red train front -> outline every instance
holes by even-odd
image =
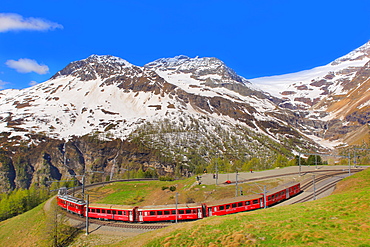
[[[82,200],[71,196],[69,195],[58,195],[57,198],[57,202],[59,206],[65,209],[70,212],[77,214],[81,216],[84,216],[85,212],[85,205],[86,205],[85,201]]]

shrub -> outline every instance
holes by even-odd
[[[173,178],[169,176],[162,176],[158,178],[160,179],[158,180],[163,181],[173,181]]]

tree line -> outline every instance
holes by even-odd
[[[4,193],[0,194],[0,221],[10,218],[23,213],[35,207],[49,198],[52,195],[46,187],[38,187],[33,185],[28,189],[18,189],[13,191],[9,193]]]

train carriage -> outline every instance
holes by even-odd
[[[261,195],[251,195],[247,196],[242,196],[231,199],[224,199],[205,204],[206,210],[206,216],[210,216],[219,215],[217,216],[235,213],[263,208],[264,207],[263,200],[263,196]]]
[[[65,209],[70,212],[83,216],[85,212],[85,205],[86,205],[85,201],[71,196],[69,195],[58,195],[57,197],[57,201],[58,205],[64,209]]]
[[[133,222],[137,221],[136,217],[137,213],[137,207],[135,206],[116,205],[110,204],[89,204],[88,207],[88,212],[89,217],[107,220],[115,220],[120,221]]]
[[[176,212],[176,204],[168,205],[150,206],[146,206],[138,208],[138,222],[149,222],[162,221],[166,221],[187,220],[192,220],[201,219],[204,217],[202,204],[193,203],[191,204],[178,204]]]
[[[197,203],[186,204],[170,205],[158,205],[140,207],[108,204],[97,204],[93,203],[87,206],[84,200],[76,198],[65,193],[60,193],[57,197],[57,204],[68,211],[82,216],[86,216],[86,208],[88,208],[88,216],[92,218],[130,222],[147,222],[195,220],[210,216],[219,215],[223,215],[247,211],[263,208],[265,197],[263,194],[242,196],[234,198],[230,198],[201,204]],[[300,183],[294,182],[280,186],[269,191],[266,195],[266,207],[270,206],[280,202],[298,194],[301,192]]]
[[[271,206],[284,200],[288,199],[293,196],[301,192],[300,187],[300,183],[296,183],[292,182],[294,183],[290,183],[279,186],[269,191],[266,195],[266,207]]]

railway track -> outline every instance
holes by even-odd
[[[327,174],[319,175],[316,177],[315,178],[315,183],[319,182],[328,178],[336,176],[348,174],[348,172],[344,171],[335,172]],[[313,186],[313,180],[311,179],[304,181],[301,186],[301,190],[304,191],[308,189]]]
[[[112,221],[104,221],[97,219],[90,218],[89,221],[90,224],[94,224],[102,226],[114,227],[130,229],[147,230],[153,230],[163,228],[172,225],[172,223],[154,223],[150,224],[135,223],[131,223]],[[319,195],[332,188],[336,186],[336,184],[339,180],[331,182],[317,190],[316,189],[315,195],[313,193],[293,203],[293,204],[298,203],[305,202],[311,200],[315,196]],[[348,173],[348,171],[328,170],[321,170],[319,171],[311,171],[308,173],[313,173],[332,172],[328,174],[319,174],[315,179],[315,183],[326,179],[330,177],[346,174]],[[247,179],[239,181],[239,183],[254,181],[269,179],[284,176],[294,175],[298,175],[300,173],[297,172],[293,173],[289,173],[277,175],[267,176],[264,177]],[[128,179],[124,180],[118,180],[98,183],[85,186],[85,189],[103,185],[116,182],[139,181],[157,180],[155,179]],[[67,212],[64,213],[70,218],[81,222],[81,227],[86,225],[85,224],[86,219],[74,214]],[[313,182],[314,181],[310,180],[303,183],[301,187],[302,191],[306,191],[313,186]],[[364,170],[362,169],[353,169],[353,173]],[[75,191],[83,189],[81,186],[75,188]],[[66,193],[71,194],[72,192],[72,188]],[[308,172],[303,173],[307,174]]]
[[[339,171],[338,173],[338,170],[315,170],[317,171],[313,171],[297,172],[287,173],[275,175],[271,175],[269,176],[252,178],[248,179],[238,180],[238,183],[242,183],[256,181],[269,179],[287,176],[294,175],[299,175],[300,173],[304,175],[305,175],[308,173],[314,174],[315,173],[331,172],[341,174],[346,174],[349,172],[347,171]],[[354,173],[364,170],[363,168],[353,168],[352,167],[351,172]],[[230,185],[231,184],[235,184],[235,181],[231,181]],[[328,176],[330,176],[329,174]]]
[[[305,202],[309,201],[322,194],[335,187],[338,182],[342,179],[342,177],[338,177],[335,181],[332,181],[325,185],[308,195],[303,198],[292,203],[293,204]],[[315,178],[315,183],[322,181],[326,179],[336,177],[336,176],[348,174],[348,172],[346,171],[342,171],[338,172],[334,172],[329,174],[324,174],[319,176]],[[313,185],[314,181],[310,179],[310,180],[302,184],[301,189],[302,191],[306,191],[313,187]],[[354,172],[354,173],[362,170],[364,169],[359,169],[355,171]]]
[[[314,197],[326,192],[326,191],[331,189],[335,187],[339,180],[337,180],[329,183],[317,190],[316,191],[316,192],[309,195],[301,199],[296,201],[293,203],[291,204],[301,203],[309,201],[313,199],[314,199]]]
[[[114,227],[123,228],[133,229],[144,230],[151,230],[160,229],[168,226],[172,224],[169,223],[165,223],[161,224],[157,223],[149,224],[133,223],[129,223],[113,221],[104,221],[97,219],[89,218],[89,224],[94,224],[102,226]],[[71,219],[82,222],[80,227],[85,227],[85,225],[86,219],[79,216],[78,215],[67,212],[64,213]]]

